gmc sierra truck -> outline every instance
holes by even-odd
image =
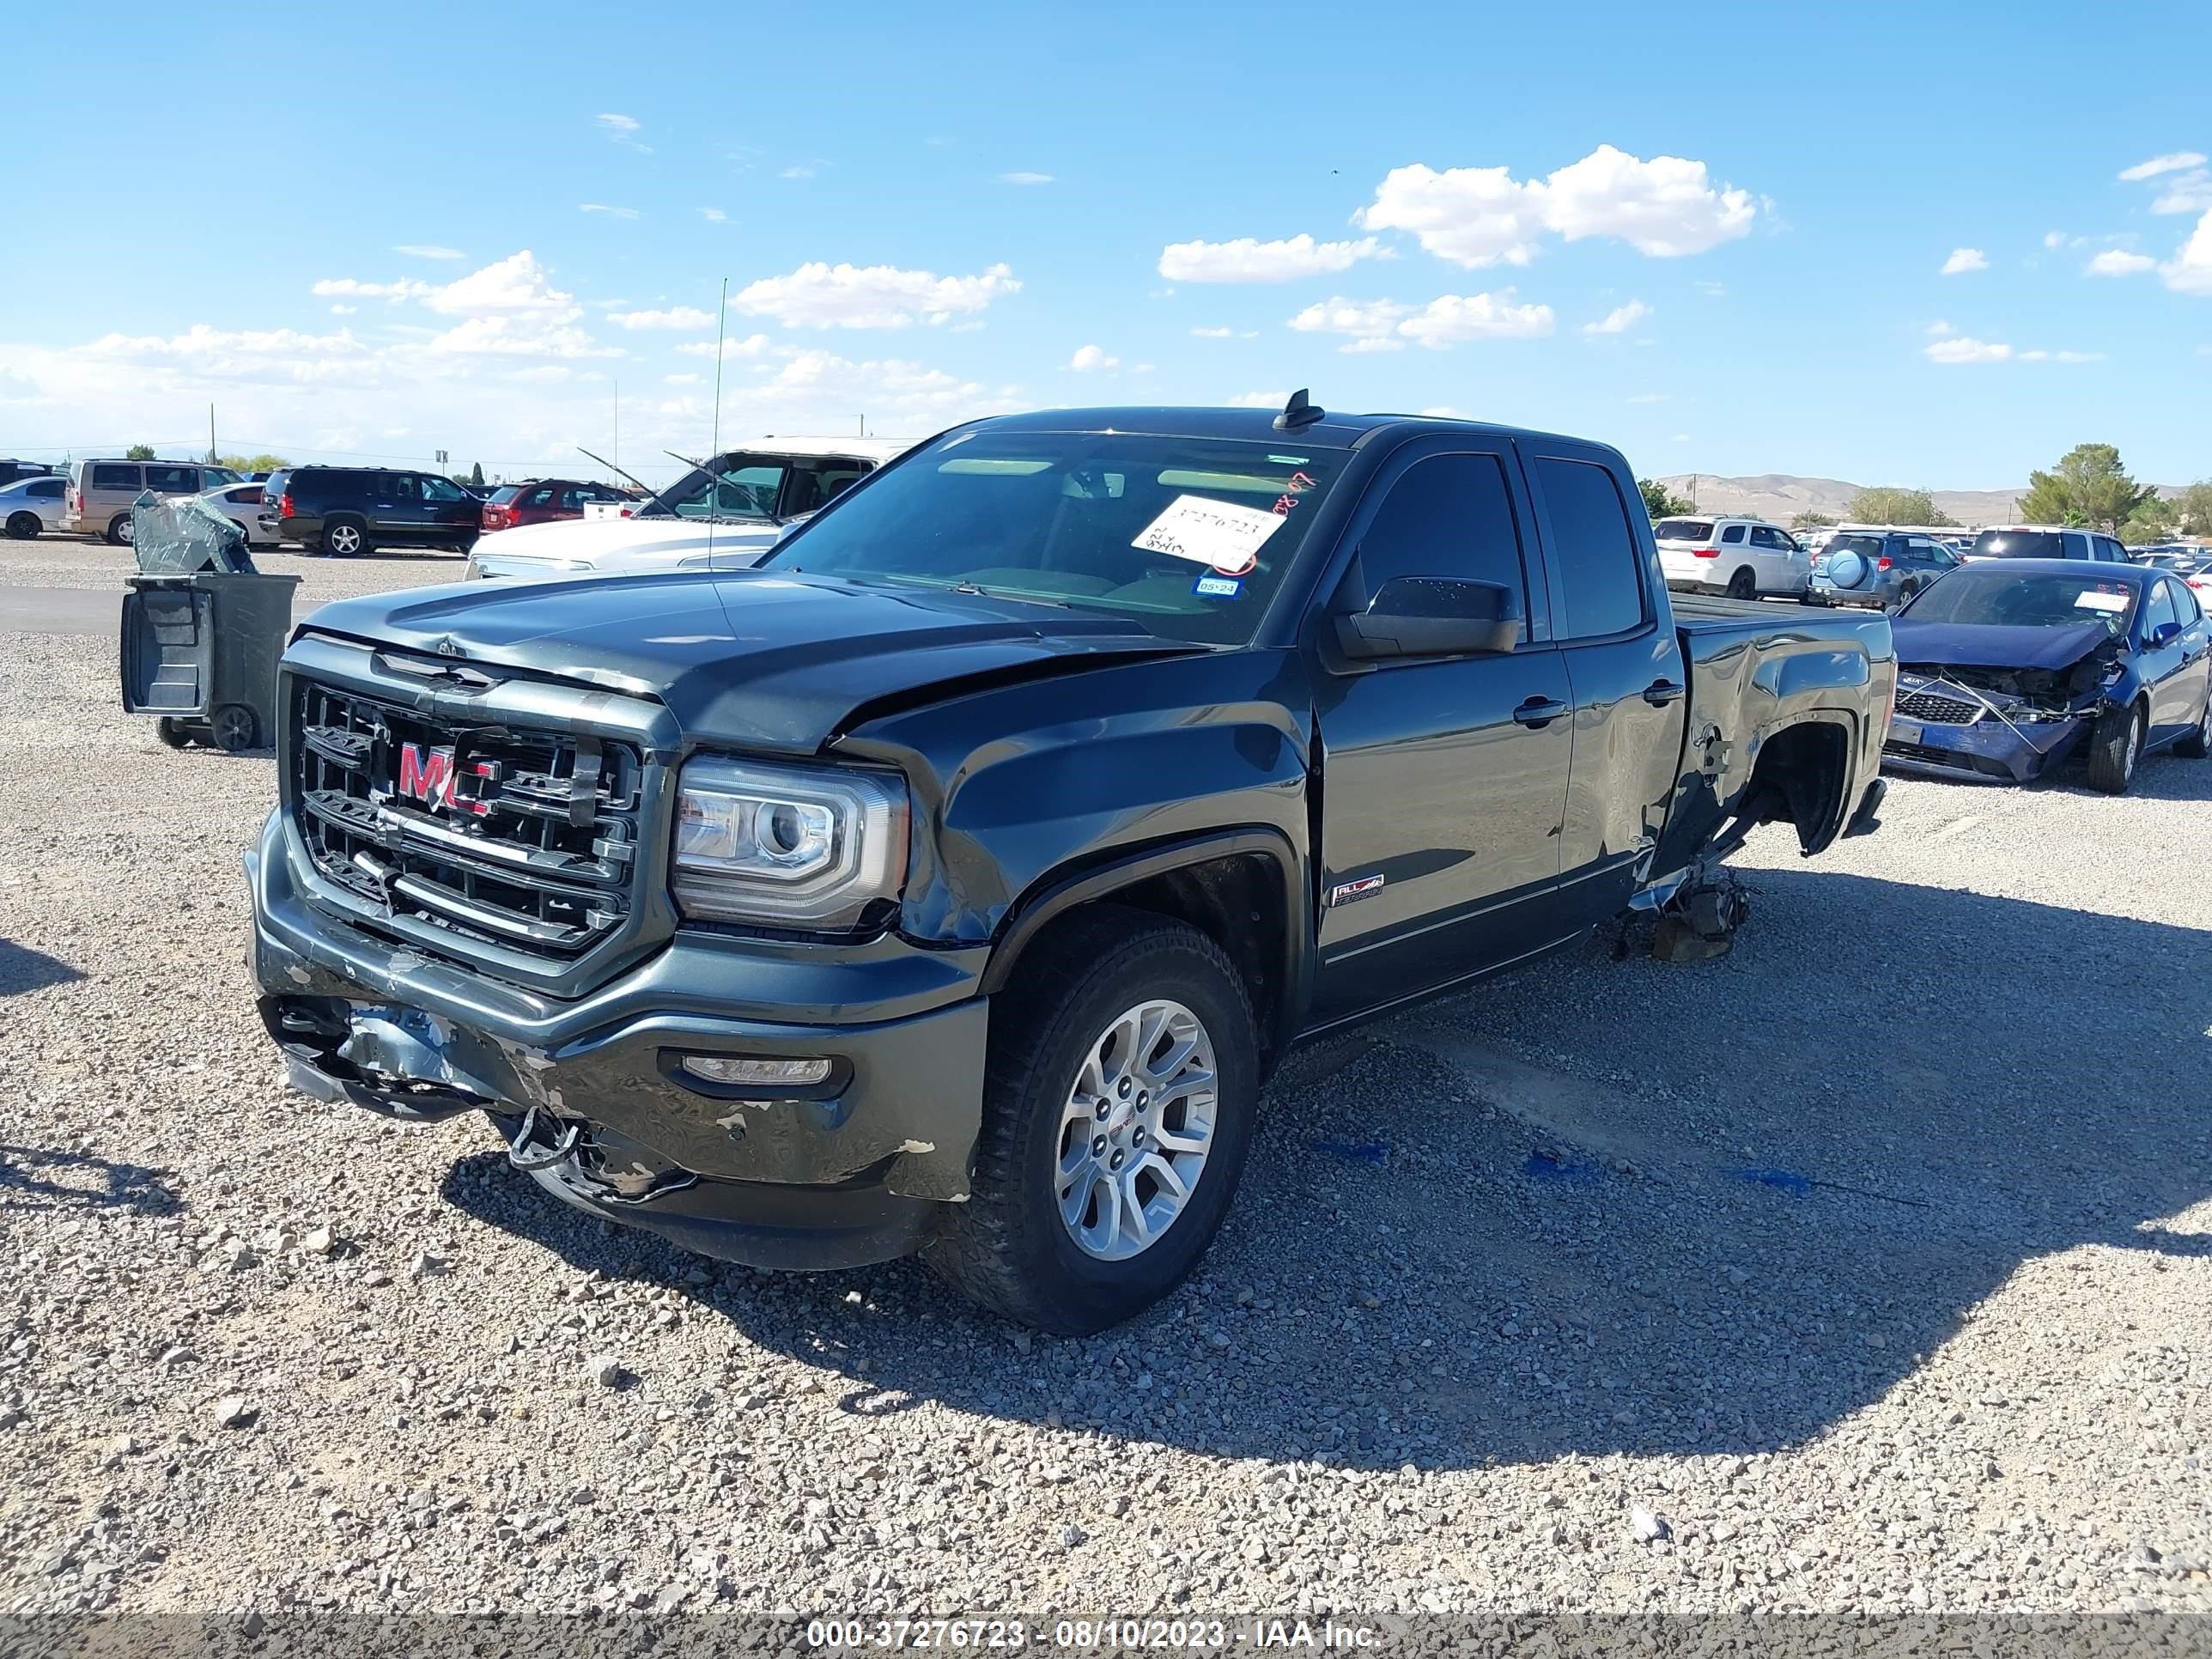
[[[299,628],[282,661],[281,799],[248,860],[261,1012],[300,1089],[404,1118],[488,1113],[517,1165],[573,1206],[714,1255],[767,1267],[842,1268],[920,1251],[961,1291],[1017,1322],[1080,1334],[1132,1316],[1191,1270],[1232,1200],[1269,1071],[1293,1044],[1534,959],[1628,911],[1680,904],[1755,824],[1786,820],[1808,856],[1872,823],[1896,666],[1884,617],[1669,597],[1632,471],[1611,447],[1468,422],[1325,413],[1298,395],[1282,412],[1138,408],[1036,413],[957,426],[862,480],[746,570],[421,590],[327,605]]]

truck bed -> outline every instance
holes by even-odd
[[[1875,772],[1896,672],[1889,620],[1881,611],[1849,611],[1804,605],[1670,593],[1689,689],[1680,788],[1667,823],[1656,869],[1662,872],[1690,863],[1735,812],[1769,738],[1792,726],[1822,720],[1842,727],[1851,757],[1854,794]],[[1842,823],[1798,827],[1808,850],[1817,850]]]

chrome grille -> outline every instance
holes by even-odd
[[[392,919],[416,924],[401,930],[411,943],[451,939],[453,955],[469,957],[473,941],[559,965],[573,961],[619,928],[632,912],[641,773],[639,753],[628,744],[501,724],[454,725],[397,704],[302,679],[294,679],[290,813],[319,873]]]
[[[1971,724],[1987,711],[1983,703],[1933,690],[1920,690],[1899,696],[1894,709],[1898,715],[1929,723],[1956,725]]]

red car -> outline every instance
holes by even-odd
[[[493,492],[481,509],[481,531],[487,533],[515,526],[583,518],[585,502],[629,502],[632,498],[623,491],[605,484],[565,479],[542,479],[501,486]]]

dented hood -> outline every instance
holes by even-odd
[[[1897,659],[1901,665],[2061,671],[2084,659],[2111,637],[2101,623],[2056,627],[1913,622],[1908,615],[1893,622],[1893,633]]]
[[[931,589],[865,586],[799,573],[690,573],[516,584],[480,582],[341,600],[314,611],[304,629],[459,660],[517,667],[663,702],[693,739],[796,754],[814,753],[866,705],[979,676],[1063,672],[1107,659],[1184,653],[1205,648],[1161,639],[1127,622],[1033,604]]]

